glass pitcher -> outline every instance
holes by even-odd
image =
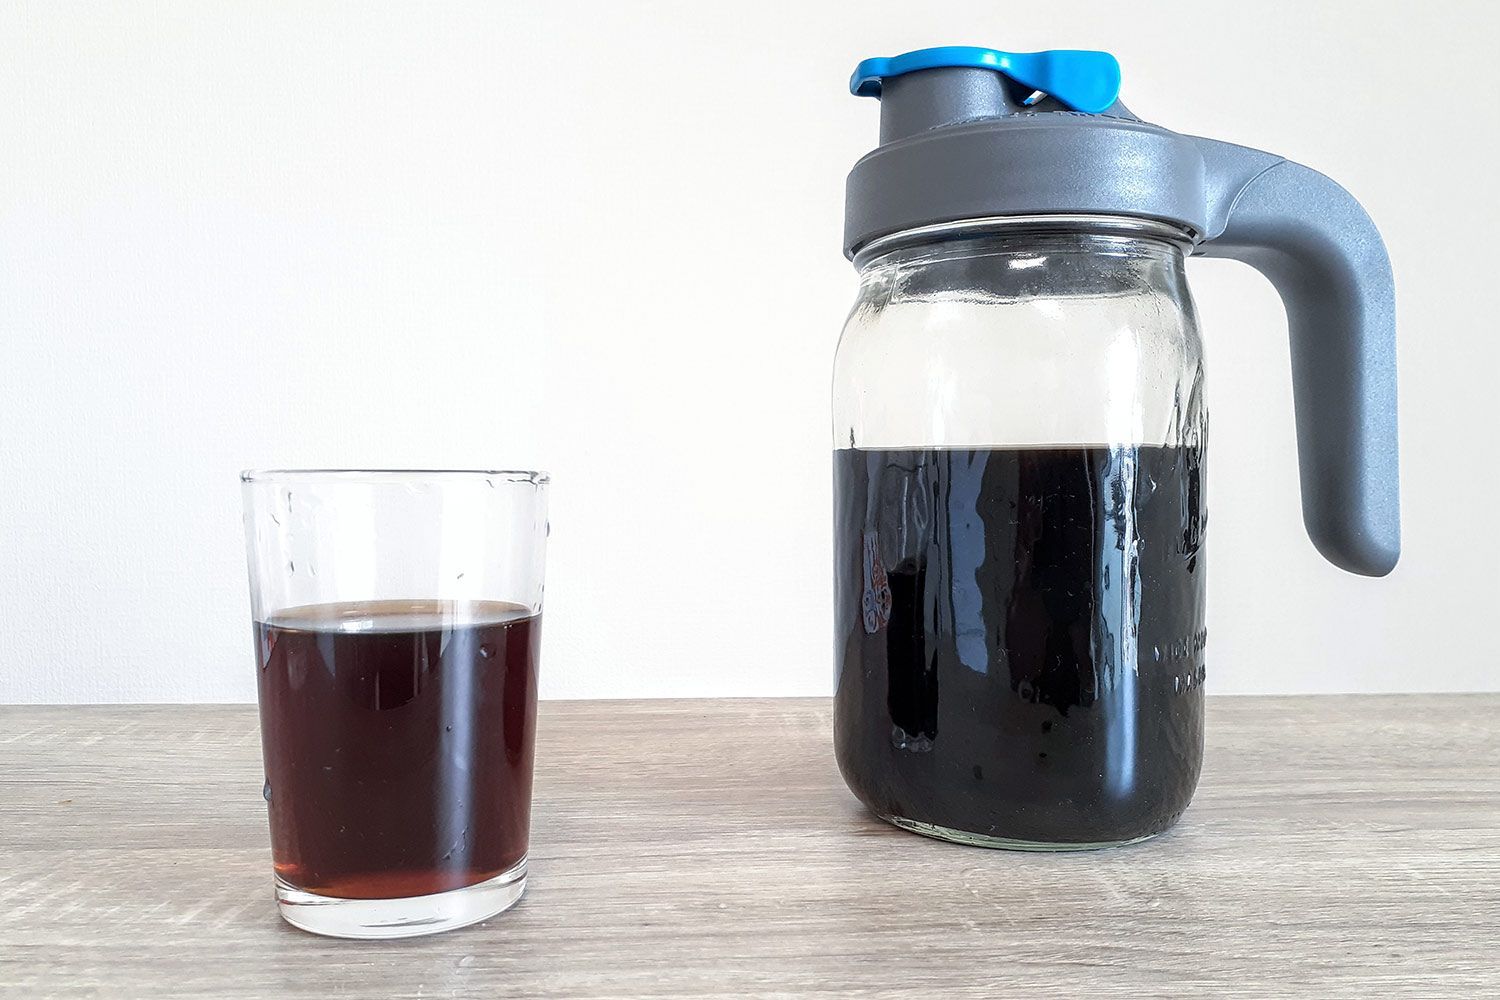
[[[1292,338],[1304,509],[1312,540],[1335,563],[1354,572],[1383,576],[1398,558],[1392,297],[1389,265],[1379,235],[1352,197],[1322,175],[1272,155],[1141,124],[1118,100],[1119,66],[1104,52],[1013,53],[950,47],[861,63],[850,89],[882,100],[881,143],[849,176],[846,251],[860,271],[860,291],[838,346],[834,374],[836,675],[835,745],[848,787],[878,816],[909,830],[963,843],[1033,849],[1089,848],[1139,841],[1169,828],[1187,807],[1199,777],[1203,742],[1206,415],[1202,347],[1183,262],[1192,253],[1239,257],[1269,275],[1287,304]]]

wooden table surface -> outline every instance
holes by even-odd
[[[256,719],[252,707],[0,707],[0,996],[197,997],[1054,997],[1163,995],[1500,996],[1500,695],[1210,699],[1206,769],[1196,800],[1174,832],[1142,845],[1086,854],[1031,855],[954,846],[903,833],[869,817],[844,789],[832,760],[827,700],[563,702],[542,705],[530,888],[516,909],[482,925],[428,938],[376,944],[318,938],[283,925],[274,909]]]

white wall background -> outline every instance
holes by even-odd
[[[896,0],[730,4],[669,2],[203,4],[139,2],[5,4],[0,22],[0,701],[169,701],[253,699],[236,471],[243,466],[543,466],[555,474],[543,692],[552,696],[819,694],[831,691],[829,395],[831,351],[856,281],[839,252],[844,173],[876,139],[877,106],[844,90],[857,58],[943,43],[1110,48],[1124,63],[1126,102],[1150,121],[1282,152],[1337,177],[1362,199],[1387,236],[1398,279],[1406,550],[1390,579],[1360,580],[1319,561],[1299,525],[1285,322],[1273,290],[1254,272],[1226,261],[1190,264],[1208,341],[1213,439],[1209,678],[1215,692],[1494,689],[1500,684],[1495,648],[1500,340],[1495,314],[1500,6],[1485,2],[1052,2],[1041,6]]]

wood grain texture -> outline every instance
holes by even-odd
[[[542,705],[530,890],[518,908],[476,928],[390,944],[322,940],[283,925],[274,909],[255,711],[247,707],[0,708],[0,997],[638,997],[1039,997],[1201,995],[1356,997],[1500,995],[1500,695],[1210,699],[1205,778],[1182,824],[1155,842],[1093,854],[1029,855],[952,846],[898,831],[868,817],[845,790],[833,764],[827,700],[567,702]]]

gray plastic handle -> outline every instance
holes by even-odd
[[[1335,565],[1361,575],[1384,576],[1396,566],[1400,551],[1394,288],[1388,255],[1377,228],[1352,195],[1323,174],[1271,154],[1212,140],[1196,139],[1205,161],[1211,221],[1199,254],[1243,261],[1266,275],[1281,296],[1288,318],[1304,523],[1316,548]]]

